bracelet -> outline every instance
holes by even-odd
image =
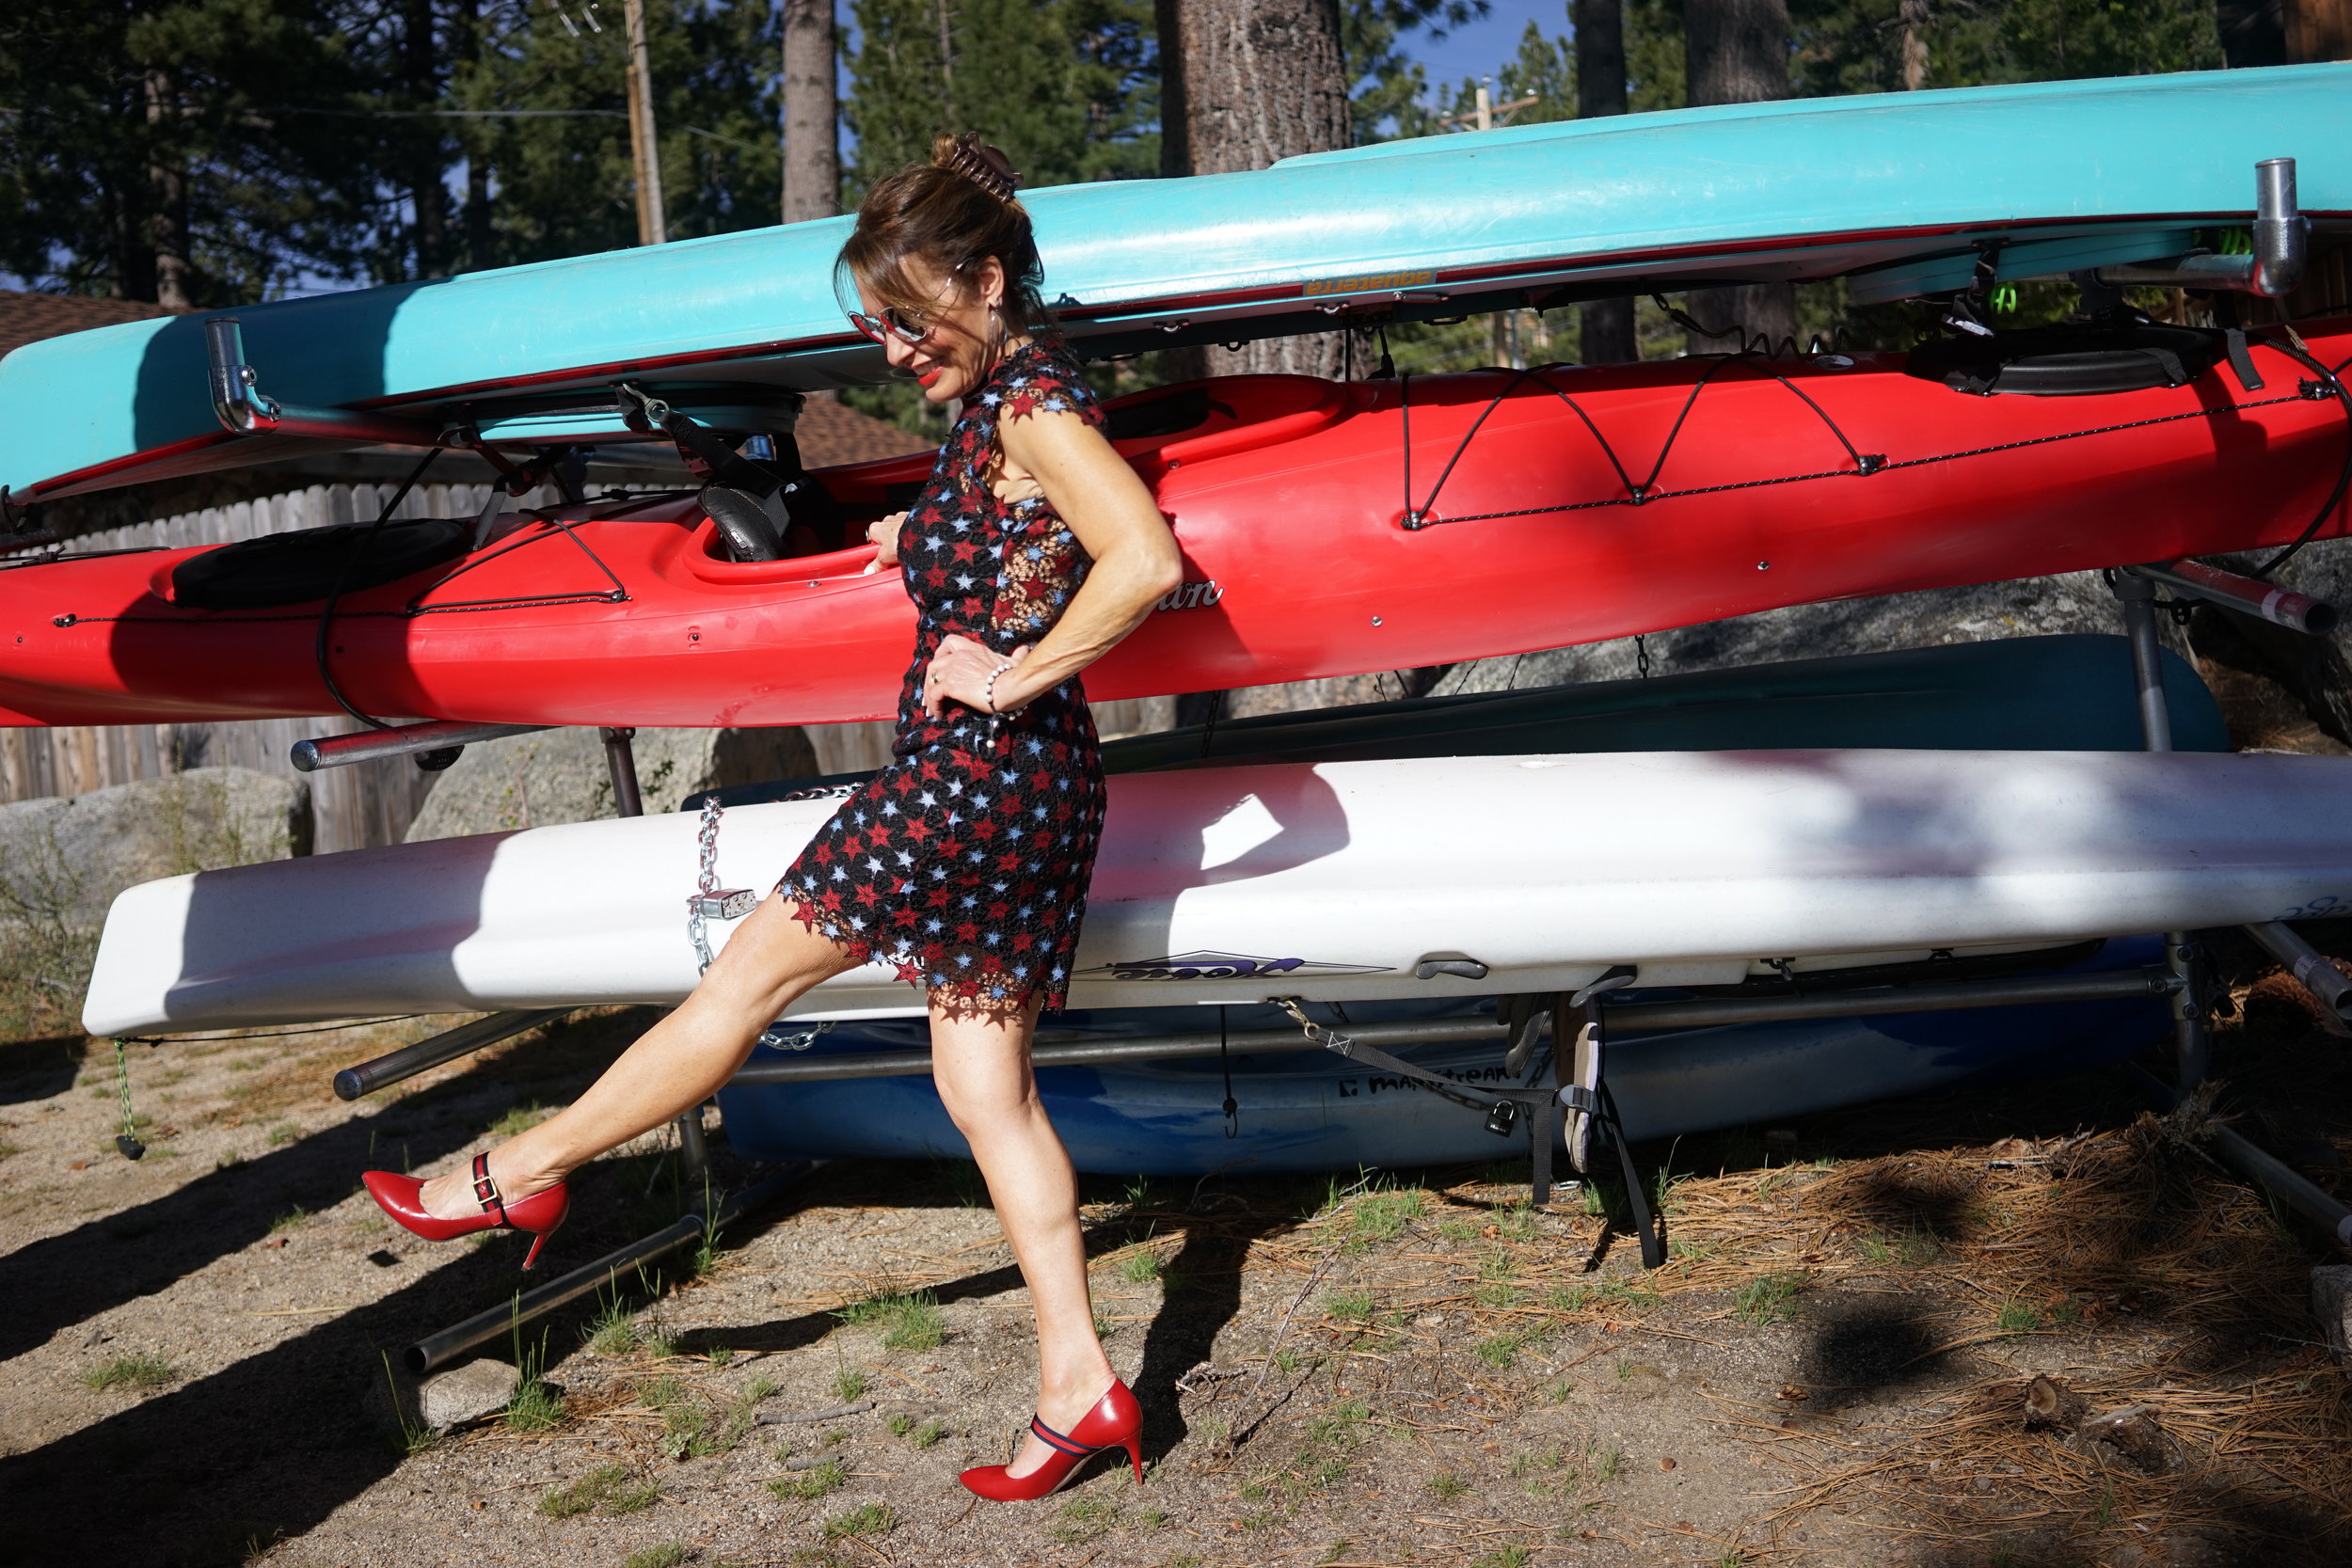
[[[997,679],[1012,666],[1011,660],[1007,660],[993,670],[984,686],[983,692],[983,704],[992,717],[1001,716],[1002,711],[997,706],[994,694]]]

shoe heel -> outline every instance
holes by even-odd
[[[548,1239],[553,1232],[549,1230],[534,1233],[532,1244],[521,1266],[523,1271],[528,1272],[532,1269],[539,1252]]]
[[[1140,1486],[1145,1481],[1140,1453],[1140,1440],[1139,1435],[1126,1441],[1124,1446],[1129,1456],[1134,1471],[1136,1483]]]

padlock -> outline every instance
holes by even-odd
[[[754,889],[723,889],[689,896],[690,913],[707,919],[735,920],[746,915],[755,907],[758,895]]]
[[[1491,1109],[1486,1120],[1486,1131],[1499,1136],[1508,1136],[1515,1131],[1518,1114],[1518,1106],[1515,1101],[1503,1101],[1496,1103]]]

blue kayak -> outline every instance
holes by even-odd
[[[1053,304],[1080,352],[1098,355],[1730,281],[1848,277],[1859,299],[1933,293],[1968,286],[1981,258],[2001,279],[2153,261],[2191,250],[2201,230],[2249,221],[2257,161],[2296,158],[2303,210],[2322,220],[2352,217],[2352,65],[2333,64],[1719,106],[1400,142],[1288,160],[1263,170],[1184,180],[1093,183],[1030,192]],[[883,380],[879,352],[850,332],[833,293],[832,266],[850,220],[833,219],[239,309],[246,355],[264,393],[285,404],[405,420],[427,439],[454,420],[501,443],[624,439],[609,387],[627,376],[727,428],[789,427],[778,392]],[[297,454],[320,444],[282,434],[229,436],[213,412],[203,315],[114,325],[24,346],[0,360],[0,480],[20,502]]]
[[[2082,1070],[2133,1055],[2169,1030],[2168,1005],[2153,999],[1720,1027],[1630,1038],[1609,1046],[1607,1078],[1629,1137],[1646,1139],[1789,1118],[1817,1111],[1994,1079]],[[1053,1066],[1037,1070],[1040,1096],[1079,1170],[1103,1174],[1196,1175],[1226,1168],[1246,1174],[1427,1166],[1519,1156],[1526,1137],[1490,1134],[1482,1117],[1411,1082],[1318,1051],[1232,1056],[1230,1069],[1236,1117],[1224,1117],[1225,1067],[1215,1055],[1100,1069]],[[719,1096],[727,1139],[739,1154],[766,1161],[812,1157],[969,1158],[928,1075],[729,1085]],[[1211,1008],[1154,1008],[1059,1015],[1040,1030],[1041,1043],[1216,1028]],[[921,1050],[929,1041],[923,1020],[845,1023],[815,1040],[810,1056]],[[1502,1086],[1508,1081],[1500,1043],[1407,1048],[1396,1053],[1424,1069],[1474,1085]],[[1399,1022],[1494,1014],[1492,1002],[1358,1004],[1344,1009],[1349,1022]],[[2076,970],[2121,969],[2161,961],[2160,940],[2114,941]],[[1289,1022],[1272,1006],[1223,1008],[1232,1031],[1282,1029]],[[1541,1054],[1526,1083],[1552,1082]],[[753,1062],[794,1059],[762,1046]],[[1669,992],[1627,992],[1628,1000],[1663,999]],[[1340,1022],[1318,1005],[1319,1022]]]

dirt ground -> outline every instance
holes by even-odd
[[[1001,1460],[1034,1395],[1025,1296],[970,1166],[834,1164],[691,1259],[552,1319],[519,1347],[544,1378],[513,1409],[431,1442],[404,1441],[369,1413],[369,1391],[405,1344],[517,1290],[516,1240],[429,1245],[388,1226],[357,1186],[368,1165],[438,1169],[576,1091],[646,1018],[623,1012],[564,1025],[347,1107],[328,1088],[332,1069],[447,1022],[133,1049],[134,1101],[151,1151],[137,1164],[118,1158],[113,1050],[74,1038],[0,1047],[0,1560],[38,1564],[915,1564],[1231,1565],[1820,1564],[1826,1568],[2352,1563],[2352,1398],[2307,1315],[2309,1267],[2344,1259],[2208,1161],[2186,1125],[2150,1118],[2121,1074],[1987,1088],[1642,1149],[1666,1199],[1674,1257],[1648,1274],[1599,1185],[1532,1211],[1518,1165],[1310,1180],[1089,1180],[1087,1216],[1106,1342],[1147,1410],[1148,1485],[1100,1461],[1075,1488],[1033,1506],[976,1505],[953,1482],[961,1466]],[[2251,988],[2216,1042],[2225,1104],[2252,1134],[2332,1185],[2352,1128],[2352,1065],[2276,975]],[[680,1212],[675,1157],[657,1137],[592,1166],[547,1272],[571,1268]],[[2025,1396],[2041,1373],[2051,1419],[2031,1419]],[[721,1180],[749,1180],[719,1142]]]

